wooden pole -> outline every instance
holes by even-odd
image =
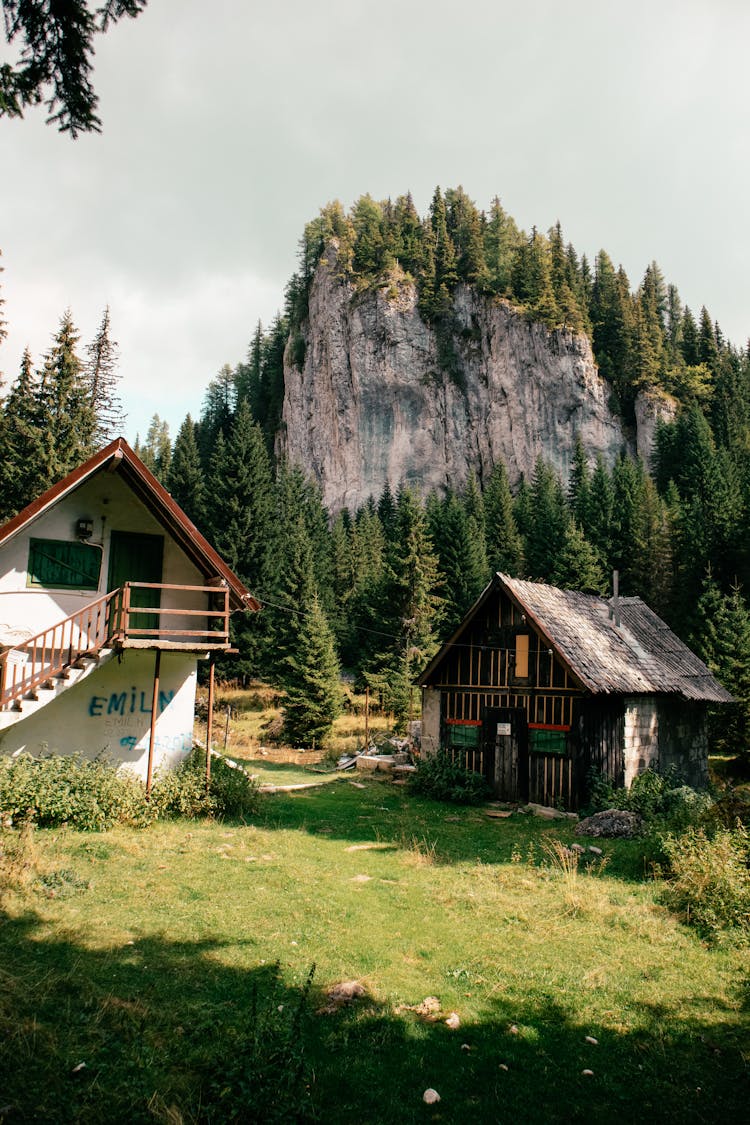
[[[155,748],[157,712],[159,697],[160,666],[161,650],[157,648],[155,660],[153,689],[151,715],[149,748],[146,787],[146,796],[149,800],[152,786],[154,752]]]
[[[369,746],[369,686],[366,686],[365,693],[365,752],[367,753]]]
[[[210,787],[211,769],[211,748],[213,721],[213,716],[215,685],[215,658],[212,653],[210,660],[209,675],[208,698],[207,730],[206,737],[206,776],[205,780],[206,788],[207,793]]]
[[[226,752],[228,743],[229,732],[229,728],[231,713],[231,706],[227,705],[226,716],[224,739],[224,752]]]

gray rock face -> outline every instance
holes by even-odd
[[[506,463],[512,487],[531,474],[540,454],[567,480],[578,433],[592,462],[600,453],[609,467],[628,442],[620,420],[609,408],[610,387],[598,373],[587,337],[529,322],[507,302],[485,298],[463,285],[455,292],[454,313],[458,327],[452,338],[452,374],[445,373],[445,348],[440,349],[436,334],[419,316],[415,286],[405,281],[362,293],[335,275],[335,254],[319,264],[311,289],[308,321],[302,330],[306,346],[303,370],[294,367],[290,347],[285,359],[285,395],[278,451],[319,479],[326,505],[335,512],[345,506],[354,509],[372,495],[377,499],[387,481],[394,490],[402,483],[430,491],[463,486],[472,470],[484,481],[498,459]]]

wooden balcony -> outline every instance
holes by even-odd
[[[173,584],[127,582],[115,595],[110,611],[110,647],[194,651],[228,650],[230,646],[229,633],[229,588],[209,586],[199,587]]]
[[[35,698],[38,690],[68,677],[70,669],[82,667],[85,662],[97,659],[102,650],[144,649],[204,653],[230,650],[229,627],[230,608],[228,588],[223,586],[193,586],[147,583],[125,583],[122,587],[112,591],[37,635],[0,649],[0,709],[19,708],[22,699]]]

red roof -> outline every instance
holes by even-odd
[[[106,470],[118,473],[131,489],[172,536],[185,553],[207,578],[218,577],[225,581],[230,591],[232,608],[258,610],[260,605],[247,589],[123,438],[117,438],[34,500],[0,529],[0,547],[63,497],[74,490],[96,473]]]

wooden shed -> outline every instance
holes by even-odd
[[[469,768],[485,775],[500,800],[542,803],[576,810],[586,799],[591,771],[608,776],[616,785],[627,784],[644,768],[676,766],[685,782],[697,787],[707,782],[706,708],[733,700],[700,660],[639,597],[607,599],[497,574],[418,680],[423,692],[422,745],[424,754],[445,748]]]

